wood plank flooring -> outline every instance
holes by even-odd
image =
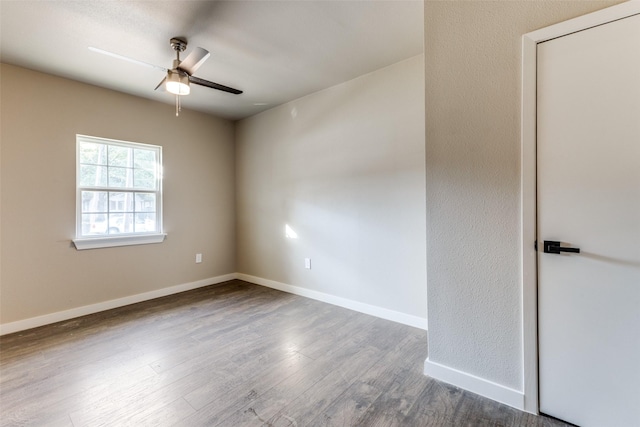
[[[530,415],[424,376],[422,371],[427,352],[427,332],[304,298],[236,280],[2,337],[0,341],[0,426],[337,426],[557,426],[566,425],[549,418]]]

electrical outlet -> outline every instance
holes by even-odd
[[[305,268],[307,269],[311,269],[311,262],[310,258],[305,258]]]
[[[202,255],[201,253],[197,253],[196,256],[195,262],[198,263],[202,263]]]

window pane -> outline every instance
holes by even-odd
[[[134,188],[151,189],[155,189],[156,187],[155,176],[153,171],[141,169],[134,169]]]
[[[135,193],[135,212],[156,212],[156,197],[155,193]]]
[[[108,183],[109,187],[132,188],[133,180],[133,176],[132,171],[134,170],[129,168],[115,167],[108,167],[109,175]]]
[[[80,186],[87,187],[107,187],[107,167],[102,166],[84,165],[80,165]]]
[[[161,157],[162,147],[77,135],[77,188],[80,193],[77,206],[78,236],[95,237],[123,234],[150,233],[158,233],[163,229],[162,224],[157,222],[162,218],[161,209],[162,202],[161,183]]]
[[[153,150],[138,149],[134,149],[134,167],[144,169],[151,170],[155,170],[156,164],[156,152]]]
[[[107,230],[107,215],[103,214],[82,214],[82,235],[94,235],[105,234]]]
[[[133,193],[125,192],[109,192],[109,212],[133,212],[133,201],[134,197]]]
[[[82,191],[82,213],[107,213],[107,192],[89,191]]]
[[[130,148],[118,146],[108,145],[108,162],[109,166],[113,166],[132,167],[132,149]]]
[[[79,147],[80,163],[96,164],[101,165],[106,165],[107,161],[107,146],[103,144],[96,143],[82,142]]]
[[[133,213],[117,213],[115,214],[110,214],[109,219],[108,234],[131,233],[133,232]]]
[[[155,213],[135,213],[135,232],[156,232],[156,217]]]

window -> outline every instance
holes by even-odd
[[[162,150],[160,146],[150,145],[77,135],[76,187],[77,191],[76,214],[76,238],[74,242],[77,249],[86,249],[137,244],[158,243],[165,239],[162,230],[162,165],[161,160]]]

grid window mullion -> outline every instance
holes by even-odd
[[[161,231],[161,180],[159,176],[161,157],[161,147],[120,141],[114,141],[78,135],[77,181],[78,199],[77,213],[79,237],[97,235],[109,235],[117,233],[135,234]]]

